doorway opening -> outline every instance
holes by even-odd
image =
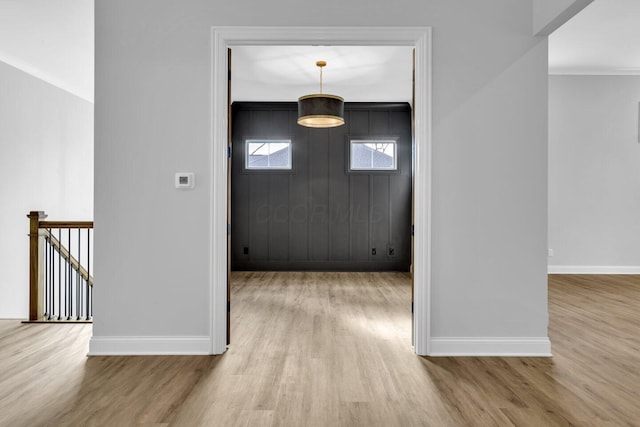
[[[414,302],[413,318],[415,327],[413,339],[415,352],[420,355],[429,355],[430,324],[429,320],[430,266],[430,197],[430,28],[343,28],[339,27],[321,28],[314,27],[303,28],[218,27],[212,29],[213,49],[213,77],[212,86],[213,118],[212,129],[211,200],[215,202],[211,207],[211,354],[220,354],[225,351],[227,336],[227,263],[229,252],[227,237],[228,232],[227,219],[228,204],[218,202],[227,199],[228,173],[228,129],[229,123],[227,94],[229,71],[228,49],[237,46],[290,46],[301,45],[370,46],[412,46],[415,50],[415,98],[413,103],[414,123],[413,139],[414,154],[413,224],[414,244],[413,252]]]

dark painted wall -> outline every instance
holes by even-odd
[[[311,129],[296,125],[297,107],[295,103],[233,103],[233,125],[231,251],[233,270],[294,270],[363,271],[408,270],[410,265],[411,197],[411,113],[409,104],[373,104],[345,103],[345,126],[329,129]],[[348,171],[348,147],[349,137],[398,137],[397,171]],[[243,166],[245,140],[255,138],[292,140],[293,171],[246,171]]]

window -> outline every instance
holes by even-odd
[[[396,151],[397,153],[397,141],[394,139],[387,139],[383,140],[350,140],[350,170],[397,170]]]
[[[291,140],[263,140],[254,139],[250,140],[246,140],[245,165],[246,169],[261,170],[277,169],[280,170],[288,170],[292,169],[291,154]]]

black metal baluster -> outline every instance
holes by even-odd
[[[75,272],[72,264],[70,262],[69,270],[70,274],[69,293],[68,297],[69,305],[69,315],[68,319],[71,320],[73,319],[74,305],[73,297],[74,297],[73,291],[74,285],[74,280]]]
[[[49,243],[47,247],[47,268],[48,266],[47,286],[49,289],[49,315],[46,320],[51,320],[53,313],[54,308],[53,305],[53,300],[55,296],[53,292],[53,286],[51,283],[51,257],[53,252],[51,246],[51,238],[49,238]]]
[[[89,287],[89,309],[90,311],[89,315],[92,320],[93,314],[93,285]],[[91,227],[88,232],[92,234],[93,230]],[[88,269],[88,274],[89,278],[91,277],[91,273]]]
[[[76,302],[77,300],[76,309],[76,320],[80,320],[81,316],[82,302],[81,296],[82,292],[82,277],[79,268],[78,272],[76,288]],[[81,265],[81,229],[78,229],[78,261]]]
[[[85,292],[85,278],[84,274],[80,274],[80,293],[81,297],[79,301],[79,306],[78,310],[79,314],[79,320],[83,320],[84,318],[84,310],[85,304],[84,302],[86,297]],[[81,241],[84,246],[84,237],[83,238],[82,236]],[[82,235],[82,229],[79,229],[79,234]],[[85,264],[82,261],[81,263],[84,267]]]
[[[63,320],[68,320],[68,282],[70,275],[69,271],[70,259],[69,257],[65,257],[63,253],[63,263],[65,271],[65,275],[63,287],[63,297],[64,301],[63,303],[64,307]],[[70,252],[70,247],[67,246],[67,252]],[[61,242],[61,249],[65,247]]]
[[[62,259],[60,247],[61,245],[61,230],[62,229],[58,228],[58,320],[61,320],[62,308],[61,310],[62,304],[61,279],[62,275]]]
[[[71,266],[70,268],[70,272],[72,272],[72,278],[70,282],[69,294],[70,308],[70,319],[73,320],[74,316],[75,303],[74,302],[75,295],[74,290],[74,283],[77,283],[77,270]],[[70,242],[70,249],[69,247],[70,255],[70,260],[71,258],[71,239]]]
[[[50,301],[49,308],[49,314],[47,320],[51,320],[53,315],[54,305],[54,289],[53,285],[54,279],[54,260],[53,245],[51,241],[51,229],[48,229],[49,237],[49,280],[47,285],[49,289],[49,297]]]
[[[44,255],[43,259],[44,265],[43,264],[44,271],[43,275],[44,281],[43,288],[44,296],[43,294],[44,300],[44,318],[47,318],[48,314],[48,274],[48,241],[45,237],[44,243],[45,243],[43,250]]]
[[[86,320],[90,319],[89,315],[90,305],[90,290],[89,292],[90,284],[90,244],[91,238],[90,233],[91,229],[87,227],[87,279],[86,284],[87,288],[86,297],[87,295],[86,306]]]
[[[65,297],[66,305],[65,309],[66,319],[69,320],[71,319],[72,302],[71,299],[72,273],[71,254],[71,230],[72,229],[68,228],[67,238],[68,238],[67,245],[68,243],[68,257],[66,267],[68,277],[69,278],[65,277],[65,290],[66,294]]]
[[[65,275],[63,288],[64,308],[64,314],[61,312],[63,319],[66,319],[68,312],[68,297],[67,293],[68,281],[69,272],[68,274],[68,260],[63,256],[64,267],[65,271]],[[63,246],[62,241],[61,243],[61,251]]]

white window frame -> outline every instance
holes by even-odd
[[[397,150],[398,140],[394,138],[374,139],[355,138],[349,140],[349,171],[398,171],[397,160]],[[389,143],[393,145],[393,163],[392,167],[373,167],[373,161],[371,167],[354,167],[353,162],[353,151],[354,145],[377,144],[381,143]]]
[[[269,170],[292,170],[292,139],[274,139],[254,138],[252,139],[246,139],[244,149],[244,164],[245,170],[262,170],[260,171]],[[249,161],[249,143],[265,143],[267,144],[284,143],[288,144],[288,150],[289,154],[288,159],[288,164],[285,166],[250,166]]]

